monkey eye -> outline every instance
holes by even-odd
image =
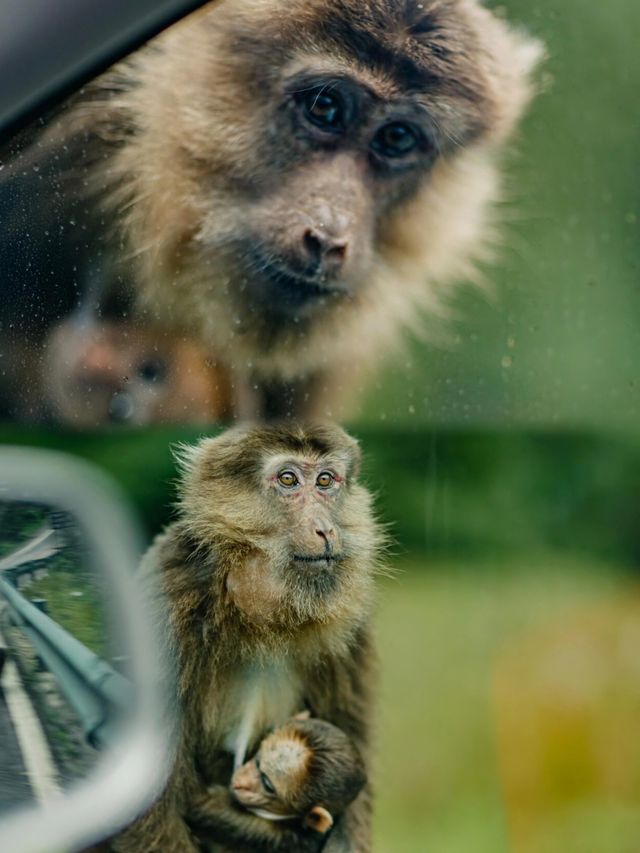
[[[313,124],[325,130],[332,132],[340,132],[344,127],[344,106],[341,98],[337,94],[327,91],[324,87],[306,92],[302,100],[305,117]]]
[[[316,480],[316,485],[318,488],[325,489],[329,488],[335,481],[335,478],[331,472],[326,471],[319,474]]]
[[[260,772],[260,777],[261,783],[264,789],[270,794],[275,794],[275,788],[269,778],[264,772]]]
[[[380,128],[373,139],[372,144],[373,149],[379,154],[386,157],[402,157],[412,152],[417,146],[419,142],[419,133],[413,126],[400,122],[393,122],[387,124]]]
[[[299,484],[299,480],[294,472],[290,470],[286,470],[279,473],[277,478],[279,483],[286,488],[292,488]]]
[[[166,364],[162,359],[150,357],[144,360],[137,366],[137,375],[146,382],[162,382],[166,377],[168,370]]]

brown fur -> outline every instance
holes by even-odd
[[[325,833],[335,826],[335,821],[362,789],[366,780],[363,762],[357,750],[343,732],[325,721],[305,718],[292,720],[268,735],[261,743],[257,755],[233,773],[231,794],[222,786],[211,788],[197,800],[190,812],[189,820],[214,840],[231,848],[245,847],[255,853],[300,853],[319,850]],[[251,812],[258,808],[272,815],[283,815],[287,820],[272,820]],[[265,774],[275,790],[270,792],[265,786],[261,774]],[[339,834],[341,827],[333,831]]]
[[[419,314],[440,311],[443,293],[453,280],[472,277],[493,236],[492,204],[501,198],[498,158],[532,94],[531,73],[541,55],[540,45],[509,27],[473,0],[222,0],[176,26],[105,79],[102,92],[77,107],[66,123],[105,140],[109,152],[103,166],[95,166],[95,188],[110,187],[106,203],[125,238],[142,305],[168,327],[194,331],[235,377],[240,415],[257,408],[269,414],[269,397],[279,398],[273,411],[336,415],[341,394],[349,394],[380,356],[397,346],[403,328],[420,329]],[[372,116],[406,107],[425,115],[434,135],[433,150],[403,174],[380,173],[371,167],[367,133],[331,147],[291,123],[291,96],[285,96],[286,80],[306,72],[334,77],[346,75],[373,98]],[[321,295],[285,307],[271,294],[272,282],[265,281],[264,263],[301,264],[301,229],[339,233],[344,258],[314,281]],[[258,405],[248,392],[256,383],[268,400]],[[249,256],[261,246],[259,262]]]
[[[356,443],[336,426],[299,427],[239,428],[181,452],[183,475],[178,519],[156,541],[144,559],[142,572],[160,576],[168,601],[168,624],[159,609],[160,634],[167,639],[170,660],[174,660],[178,682],[178,702],[182,717],[175,765],[169,785],[158,804],[112,843],[120,853],[187,853],[198,848],[184,818],[203,784],[228,784],[231,776],[230,751],[239,751],[244,731],[246,751],[254,750],[266,731],[302,707],[342,729],[367,759],[369,747],[373,655],[369,628],[381,534],[373,518],[369,494],[356,482],[359,454]],[[342,561],[325,571],[291,560],[306,540],[306,511],[295,496],[281,495],[272,481],[265,481],[264,464],[283,455],[312,464],[329,465],[345,477],[329,504],[322,495],[312,501],[320,514],[329,512],[341,543]],[[271,590],[272,612],[257,619],[242,598],[237,602],[229,580],[250,556],[254,559],[253,598],[260,600],[265,585]],[[344,816],[355,850],[369,850],[369,798],[365,790]]]

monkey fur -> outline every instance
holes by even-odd
[[[382,535],[373,515],[370,495],[357,481],[359,450],[355,441],[335,425],[238,427],[181,452],[182,476],[178,519],[159,536],[143,560],[141,575],[158,577],[165,592],[168,618],[159,604],[160,635],[166,638],[178,685],[177,710],[181,715],[175,762],[167,788],[151,810],[111,841],[118,853],[187,853],[198,850],[200,841],[186,823],[189,808],[205,785],[229,785],[234,764],[240,766],[269,729],[282,724],[301,707],[341,729],[353,742],[368,766],[374,665],[370,626]],[[369,851],[370,796],[365,787],[341,818],[350,850]],[[334,842],[330,836],[325,849],[330,851]]]
[[[495,238],[494,204],[501,199],[499,159],[535,89],[531,75],[542,55],[541,45],[471,0],[219,0],[181,22],[105,76],[72,105],[59,125],[66,145],[74,132],[90,162],[89,182],[113,231],[141,310],[171,330],[195,335],[230,373],[237,417],[337,417],[382,356],[398,347],[404,329],[420,330],[420,314],[439,313],[453,281],[472,278]]]
[[[209,826],[211,838],[222,844],[259,853],[316,853],[343,810],[361,792],[366,780],[362,759],[353,745],[343,732],[325,721],[309,719],[308,712],[297,716],[265,737],[254,757],[236,770],[232,778],[231,790],[215,785],[196,801],[189,815],[189,821],[206,830]]]

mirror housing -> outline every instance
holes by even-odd
[[[21,807],[0,816],[0,848],[18,853],[44,853],[51,850],[78,849],[108,837],[150,805],[166,781],[171,759],[171,723],[166,688],[161,679],[160,643],[156,641],[144,598],[136,582],[135,572],[144,544],[129,504],[113,483],[97,469],[75,458],[53,451],[0,446],[0,500],[28,502],[54,507],[73,516],[82,528],[94,566],[107,586],[112,604],[111,623],[117,632],[120,647],[126,649],[129,681],[93,655],[68,633],[63,630],[57,636],[55,623],[27,602],[7,580],[1,580],[0,598],[4,597],[12,613],[16,607],[28,610],[27,616],[34,635],[54,636],[54,646],[61,651],[61,667],[69,654],[74,662],[86,658],[84,672],[93,674],[81,680],[88,691],[92,682],[119,706],[127,709],[114,731],[96,728],[96,742],[102,745],[102,753],[88,776],[63,793],[44,797],[37,807]],[[37,650],[45,660],[46,647]]]

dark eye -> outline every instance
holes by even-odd
[[[337,94],[321,89],[317,89],[304,94],[303,105],[305,116],[310,122],[323,129],[335,132],[342,130],[344,126],[344,107],[341,99]]]
[[[376,134],[372,142],[372,146],[376,152],[386,157],[401,157],[405,156],[411,152],[417,147],[419,140],[419,135],[417,130],[410,125],[399,122],[394,122],[383,126]]]
[[[147,382],[161,382],[166,378],[167,372],[167,367],[164,361],[158,358],[150,358],[141,362],[137,368],[137,373],[140,378]]]
[[[298,485],[298,479],[295,473],[290,470],[286,470],[279,473],[277,478],[279,483],[286,488],[291,488]]]
[[[275,794],[275,788],[270,780],[267,775],[261,771],[260,776],[261,783],[265,790],[270,794]]]
[[[316,482],[317,487],[324,489],[329,488],[334,482],[334,476],[329,472],[323,472],[318,475]]]

